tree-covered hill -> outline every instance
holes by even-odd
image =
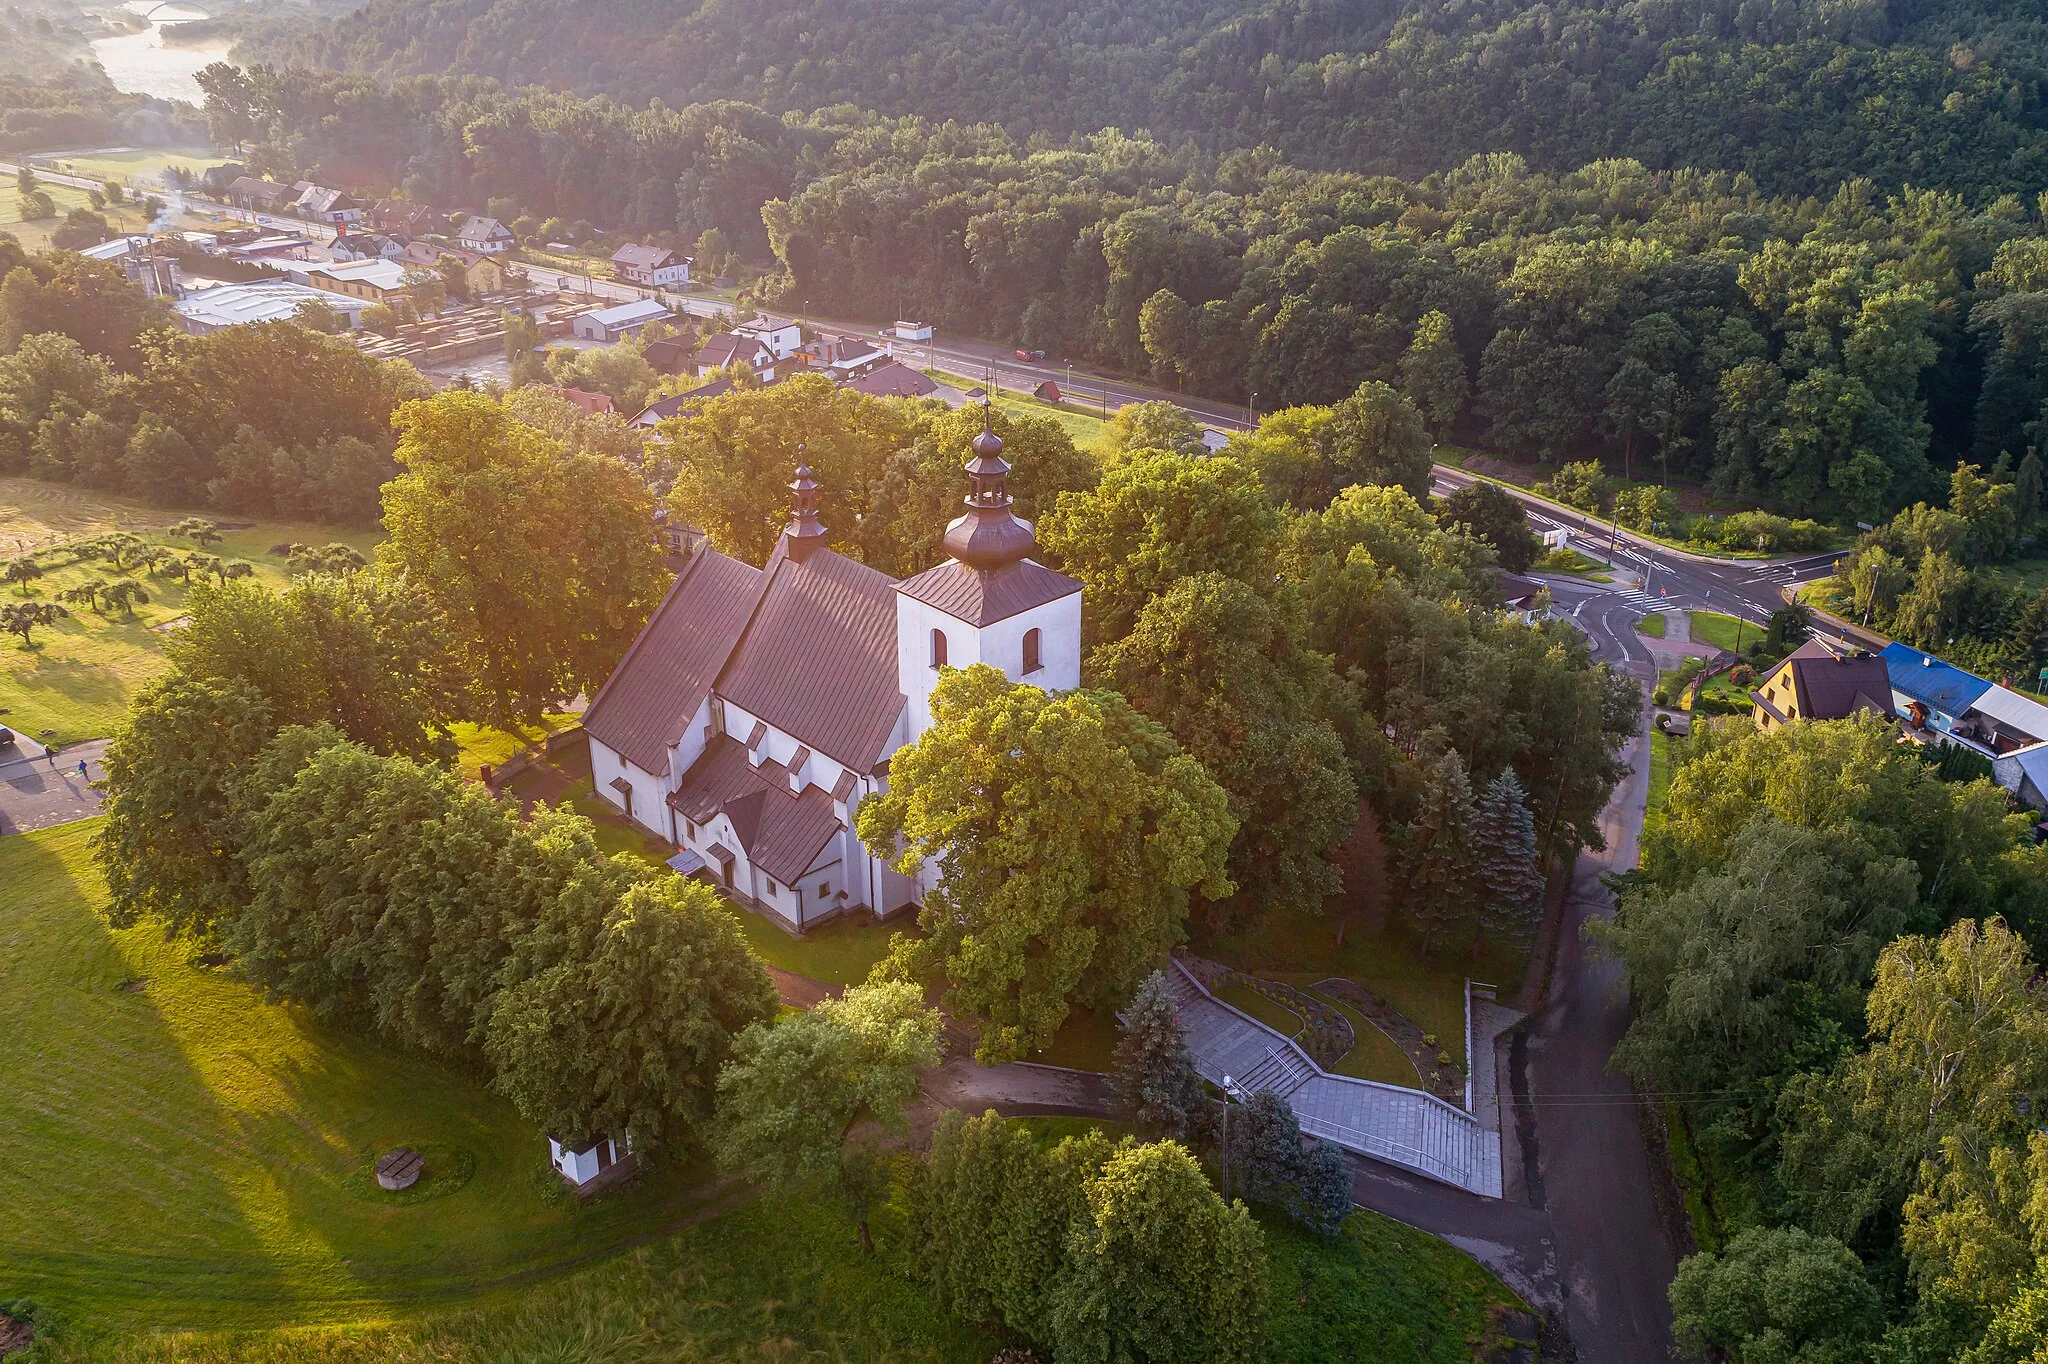
[[[1122,127],[1217,149],[1270,143],[1299,164],[1413,175],[1457,164],[1475,152],[1517,150],[1542,169],[1568,169],[1605,156],[1630,155],[1650,165],[1745,169],[1771,192],[1824,192],[1849,175],[1980,193],[2031,192],[2048,179],[2048,23],[2031,0],[1572,0],[1532,5],[1516,0],[1077,0],[1057,7],[1020,0],[627,0],[595,10],[574,0],[374,0],[350,15],[316,27],[280,24],[248,31],[245,57],[375,75],[455,73],[611,96],[628,104],[743,99],[775,111],[811,111],[844,102],[885,113],[1002,124],[1020,137]]]

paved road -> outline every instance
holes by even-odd
[[[0,836],[74,821],[100,813],[101,796],[90,784],[101,776],[99,761],[107,740],[86,741],[60,751],[54,763],[46,762],[40,745],[21,737],[15,746],[24,751],[18,756],[0,757]],[[88,771],[84,780],[77,775],[77,765],[83,759]]]

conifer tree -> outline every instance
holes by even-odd
[[[1427,769],[1420,807],[1411,826],[1410,881],[1412,919],[1423,936],[1425,949],[1432,951],[1450,943],[1470,940],[1478,928],[1471,901],[1470,824],[1472,801],[1469,778],[1462,758],[1453,750],[1436,759]]]
[[[1512,769],[1504,769],[1482,791],[1471,821],[1470,836],[1474,882],[1479,894],[1480,926],[1488,936],[1521,943],[1531,936],[1542,909],[1543,881],[1538,862],[1534,821],[1518,779]]]
[[[1199,1081],[1165,974],[1157,970],[1143,982],[1125,1012],[1115,1056],[1114,1085],[1119,1109],[1147,1135],[1183,1137],[1200,1097]]]

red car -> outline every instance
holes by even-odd
[[[1024,361],[1044,361],[1047,353],[1041,349],[1026,349],[1018,348],[1013,353],[1016,359]]]

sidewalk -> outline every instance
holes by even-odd
[[[43,746],[18,735],[15,745],[23,751],[20,756],[0,758],[0,835],[39,829],[95,816],[101,811],[102,796],[92,785],[101,775],[100,758],[109,741],[104,739],[81,742],[59,752],[54,763],[46,761]],[[78,776],[79,762],[86,763],[86,778]]]

